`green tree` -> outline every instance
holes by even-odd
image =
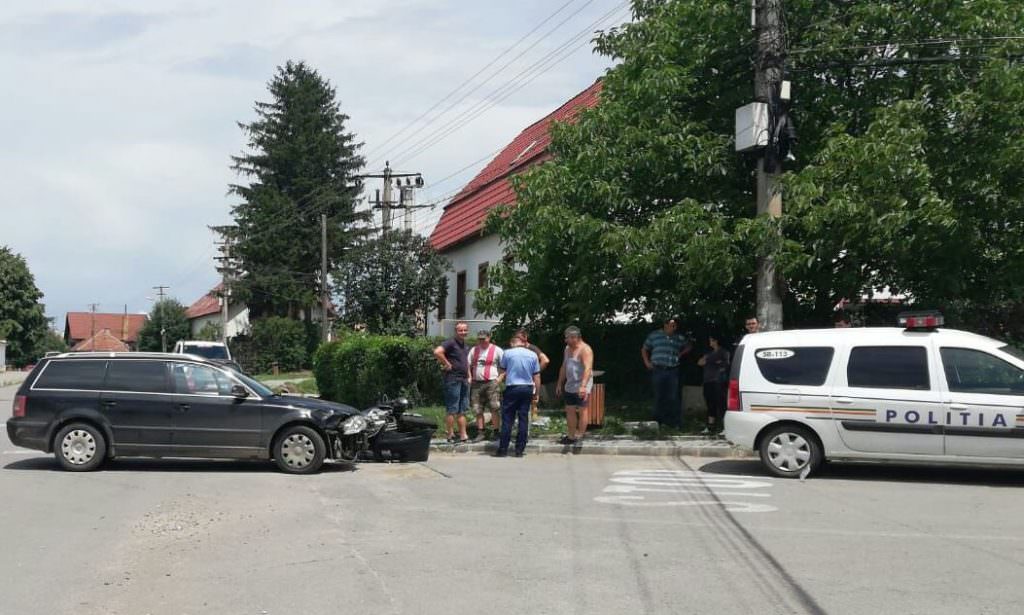
[[[62,333],[55,330],[48,326],[37,347],[36,352],[37,357],[43,356],[49,352],[67,352],[69,348],[63,337]],[[52,319],[50,319],[50,325],[52,325]]]
[[[248,139],[248,151],[233,158],[233,169],[250,183],[231,186],[231,191],[242,199],[232,210],[234,226],[216,228],[232,245],[232,256],[243,275],[231,284],[236,298],[247,303],[254,319],[270,314],[295,318],[301,310],[310,321],[310,306],[318,304],[321,260],[321,214],[327,213],[329,269],[333,268],[349,246],[365,232],[361,223],[369,217],[354,207],[362,186],[355,174],[365,163],[357,153],[360,146],[346,128],[347,115],[341,113],[334,88],[316,71],[303,62],[289,62],[279,68],[268,85],[271,101],[255,103],[256,121],[239,124]]]
[[[450,269],[448,261],[434,250],[425,238],[405,230],[392,230],[366,242],[350,252],[335,274],[342,322],[351,326],[365,326],[367,331],[378,334],[416,334],[422,332],[420,320],[437,302],[444,289],[443,275]]]
[[[44,314],[44,307],[40,302],[43,296],[42,292],[36,287],[34,278],[24,258],[10,250],[7,246],[0,246],[0,338],[7,341],[6,360],[19,367],[34,361],[40,354],[39,347],[47,333],[47,320]]]
[[[138,335],[138,350],[143,351],[158,352],[162,350],[163,339],[166,339],[167,351],[171,350],[177,341],[190,339],[190,324],[187,318],[185,306],[172,297],[157,302],[153,307],[146,322]],[[162,338],[161,329],[164,333]]]
[[[194,338],[198,340],[213,341],[221,341],[222,328],[219,323],[208,321],[203,326],[198,332]]]
[[[635,0],[636,21],[598,36],[596,50],[619,61],[604,77],[599,106],[583,113],[575,124],[553,127],[552,160],[517,178],[518,206],[491,216],[490,228],[500,233],[513,264],[494,271],[495,291],[482,294],[485,308],[511,322],[606,322],[615,314],[678,313],[713,320],[740,317],[753,307],[752,283],[757,255],[774,253],[786,281],[787,326],[826,321],[834,303],[886,288],[912,296],[919,305],[963,305],[1020,303],[1024,290],[1024,201],[1019,173],[1024,166],[1024,66],[1021,62],[1024,5],[1006,0],[952,0],[943,3],[786,1],[792,108],[801,141],[783,179],[784,215],[778,222],[754,218],[754,160],[733,152],[734,109],[751,101],[755,38],[749,23],[750,5],[727,0]]]

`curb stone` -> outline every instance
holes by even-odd
[[[748,449],[732,445],[722,440],[709,440],[698,437],[685,440],[664,440],[646,441],[613,439],[615,440],[587,440],[580,446],[563,445],[554,440],[538,438],[531,439],[527,444],[526,454],[564,454],[643,456],[686,456],[718,458],[750,457],[754,453]],[[442,440],[432,440],[431,453],[463,454],[492,454],[497,451],[497,443],[492,441],[463,444],[452,444]]]

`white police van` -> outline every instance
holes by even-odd
[[[730,442],[758,451],[765,468],[775,476],[794,477],[814,471],[825,460],[856,460],[1024,466],[1024,352],[997,340],[962,331],[941,329],[942,316],[934,312],[900,314],[901,328],[847,328],[769,332],[746,335],[737,348],[730,376],[724,434]]]

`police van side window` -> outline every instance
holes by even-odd
[[[778,384],[808,386],[820,386],[825,383],[835,349],[831,347],[760,348],[753,354],[762,376],[771,383]]]
[[[847,372],[847,379],[849,387],[930,390],[930,384],[926,348],[913,346],[862,346],[851,349]]]
[[[948,387],[951,392],[975,393],[1005,395],[1024,395],[1024,371],[997,357],[978,350],[962,348],[941,348],[940,353]]]
[[[106,361],[102,360],[68,360],[64,361],[52,361],[46,366],[33,386],[34,389],[92,390],[101,390],[104,377]]]

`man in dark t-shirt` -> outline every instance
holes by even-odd
[[[443,369],[443,392],[446,409],[446,433],[449,442],[468,442],[465,413],[469,406],[470,378],[468,359],[469,348],[466,343],[469,328],[468,323],[461,321],[455,325],[455,336],[447,340],[434,349],[434,354]],[[459,437],[454,437],[454,427],[457,417]]]

